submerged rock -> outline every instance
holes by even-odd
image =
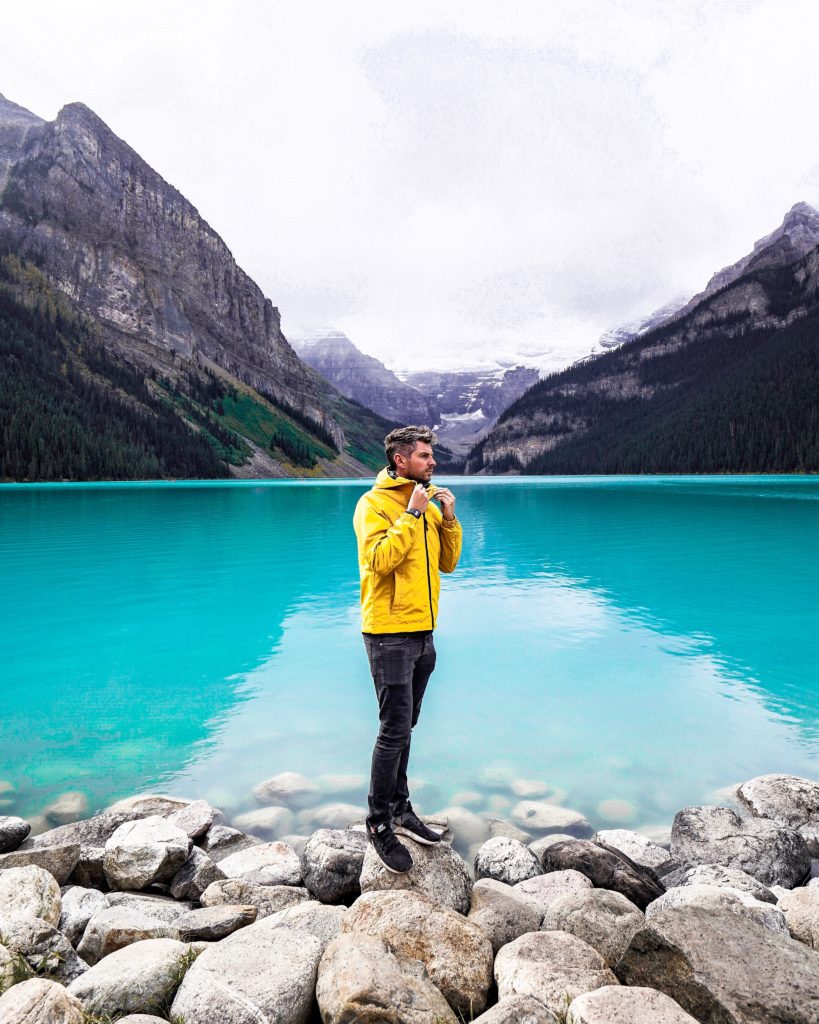
[[[594,830],[583,814],[574,810],[557,806],[545,801],[524,800],[514,806],[511,813],[512,820],[520,827],[531,832],[550,833],[566,833],[576,837],[592,836]]]
[[[233,819],[236,827],[244,831],[269,840],[278,839],[292,830],[295,821],[293,813],[287,808],[282,806],[268,806],[240,814]]]
[[[87,815],[89,808],[87,796],[81,792],[71,791],[63,794],[45,807],[42,813],[51,825],[62,825],[78,821]]]
[[[261,804],[270,805],[282,803],[292,806],[299,806],[313,801],[318,793],[318,788],[305,776],[295,772],[283,772],[258,784],[253,791],[254,798]]]

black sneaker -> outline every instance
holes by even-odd
[[[367,824],[366,829],[368,840],[373,846],[381,861],[388,870],[397,874],[406,873],[412,866],[413,862],[408,850],[398,841],[392,828],[384,822],[373,827]]]
[[[431,829],[416,815],[409,803],[405,812],[392,818],[395,833],[405,836],[423,845],[435,845],[441,841],[441,834]]]

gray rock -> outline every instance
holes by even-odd
[[[104,870],[109,886],[116,890],[137,890],[146,888],[154,883],[170,881],[187,859],[191,849],[191,841],[185,832],[155,814],[146,818],[124,823],[119,826],[105,845]]]
[[[804,838],[812,857],[819,857],[819,782],[787,774],[769,774],[754,778],[740,785],[737,794],[740,801],[754,816],[768,819],[796,829]]]
[[[316,781],[318,788],[322,793],[338,797],[342,796],[359,798],[366,794],[369,781],[369,776],[362,774],[326,774],[318,777]]]
[[[75,948],[80,943],[87,924],[91,917],[109,907],[107,897],[97,890],[76,886],[70,886],[62,893],[61,913],[57,925],[59,929],[68,939]]]
[[[518,995],[500,1000],[497,1004],[474,1020],[474,1024],[554,1024],[556,1017],[537,999],[528,995]]]
[[[81,1003],[65,989],[62,984],[42,978],[32,978],[15,985],[0,997],[0,1024],[84,1024],[86,1019]]]
[[[673,907],[690,906],[698,906],[708,910],[719,908],[734,913],[737,917],[753,921],[772,932],[783,935],[788,935],[788,930],[782,910],[770,903],[757,900],[747,892],[724,886],[720,887],[701,884],[695,884],[670,889],[646,908],[646,919],[650,920],[658,914]]]
[[[475,810],[481,808],[485,802],[484,794],[473,790],[464,790],[454,793],[451,799],[452,806],[465,807]]]
[[[568,894],[582,893],[592,888],[592,882],[579,871],[569,869],[546,873],[516,884],[513,888],[514,895],[531,905],[540,913],[541,919],[556,900]]]
[[[281,837],[281,841],[287,844],[292,848],[299,858],[301,858],[308,842],[311,836],[307,835],[303,835],[296,833],[287,833]]]
[[[84,793],[74,791],[64,793],[45,807],[42,813],[51,825],[62,825],[75,822],[87,816],[89,807],[87,796]]]
[[[550,792],[550,786],[542,781],[522,778],[515,778],[510,781],[509,788],[514,795],[520,799],[531,799],[547,796]]]
[[[211,884],[201,897],[202,906],[241,905],[252,905],[257,908],[259,920],[273,914],[310,899],[307,888],[292,886],[266,886],[240,879],[229,879]]]
[[[214,825],[201,840],[201,847],[215,863],[234,853],[252,846],[260,845],[261,841],[256,837],[248,835],[236,829],[222,825]]]
[[[652,918],[635,936],[616,969],[620,981],[629,986],[649,986],[664,992],[699,1021],[736,1021],[745,1024],[769,1024],[774,1021],[790,1024],[814,1024],[819,1018],[819,955],[800,943],[775,934],[748,920],[738,929],[736,915],[726,910],[688,906],[668,910]]]
[[[463,852],[473,845],[485,842],[489,837],[489,824],[482,816],[464,807],[456,806],[450,806],[438,812],[430,819],[424,819],[430,827],[435,827],[432,823],[436,820],[445,823],[446,829],[443,834],[446,839],[450,840],[459,852]]]
[[[256,906],[248,905],[225,904],[208,907],[203,907],[188,911],[175,920],[174,925],[182,941],[193,941],[198,940],[217,941],[238,930],[255,922],[258,912]]]
[[[778,907],[784,914],[788,929],[792,937],[819,952],[819,888],[811,885],[805,888],[795,889],[784,894],[779,900]]]
[[[583,840],[572,840],[554,844],[543,853],[543,865],[546,871],[573,869],[585,874],[592,882],[595,887],[609,889],[619,892],[642,910],[653,900],[663,894],[665,888],[651,869],[637,866],[626,855],[597,843]]]
[[[269,806],[240,814],[234,818],[234,823],[237,828],[268,840],[279,839],[293,829],[294,821],[294,814],[284,806]]]
[[[494,954],[502,947],[525,933],[539,930],[543,915],[539,908],[516,896],[512,887],[504,883],[488,878],[477,880],[473,888],[471,906],[467,919],[482,929],[490,940]]]
[[[29,917],[1,916],[0,921],[0,934],[8,948],[24,958],[33,972],[41,974],[45,973],[62,982],[67,983],[87,970],[87,965],[79,958],[66,937],[52,925],[42,919]]]
[[[529,833],[506,821],[500,818],[494,817],[489,817],[487,821],[489,829],[490,837],[502,836],[515,839],[525,844],[529,843],[532,838]]]
[[[26,847],[37,848],[47,846],[80,844],[89,847],[103,847],[119,826],[126,822],[149,816],[149,811],[139,809],[139,805],[127,805],[125,800],[121,805],[114,805],[118,810],[110,809],[98,815],[58,826],[29,839],[26,843]]]
[[[29,823],[20,817],[0,815],[0,854],[14,850],[22,844],[31,830]]]
[[[68,884],[80,886],[84,888],[107,889],[107,883],[104,871],[104,858],[105,850],[104,846],[95,846],[81,845],[79,858],[67,881]]]
[[[472,882],[466,862],[447,844],[443,842],[433,846],[424,846],[413,843],[411,853],[414,862],[410,870],[403,874],[395,874],[385,867],[371,845],[366,848],[360,880],[361,893],[389,890],[407,890],[419,893],[429,898],[433,903],[452,908],[460,914],[467,914],[470,906]]]
[[[777,898],[771,890],[746,872],[736,868],[730,868],[714,864],[707,864],[684,868],[662,878],[664,883],[668,888],[690,885],[710,885],[735,889],[746,892],[758,900],[769,903],[777,903]]]
[[[458,1020],[441,993],[433,984],[424,968],[418,961],[401,959],[381,940],[373,936],[352,933],[341,935],[329,944],[319,964],[316,994],[323,1024],[351,1024],[356,1021],[386,1024],[458,1024]]]
[[[675,862],[670,852],[639,833],[624,829],[600,830],[593,839],[624,854],[633,862],[641,867],[647,867],[653,870],[661,877],[675,866]]]
[[[216,811],[206,800],[196,800],[167,815],[167,820],[187,834],[190,839],[195,840],[206,834],[213,824]]]
[[[566,1019],[567,1024],[697,1024],[696,1020],[667,995],[654,989],[642,987],[607,986],[577,997],[570,1005]]]
[[[195,846],[187,859],[170,881],[170,893],[176,899],[185,899],[198,901],[203,893],[212,883],[226,878],[225,873],[202,851]]]
[[[576,838],[565,833],[555,833],[540,837],[529,843],[529,848],[538,858],[542,862],[543,855],[546,849],[555,844],[567,840],[571,840]]]
[[[184,912],[193,908],[195,904],[188,901],[178,901],[168,897],[138,892],[111,892],[106,895],[109,906],[127,908],[143,915],[160,920],[170,925]]]
[[[438,905],[416,892],[404,891],[364,892],[343,917],[342,932],[372,935],[384,941],[399,958],[409,958],[421,961],[434,984],[456,1012],[479,1014],[486,1007],[487,997],[492,978],[492,946],[483,930],[447,906]]]
[[[605,985],[617,984],[617,979],[598,952],[586,943],[572,935],[559,931],[527,933],[501,949],[494,961],[499,1000],[516,995],[529,995],[541,1001],[548,1009],[557,1014],[566,1009],[566,1000]]]
[[[345,828],[365,817],[367,812],[363,806],[337,802],[323,805],[300,812],[297,818],[297,825],[300,831],[311,832],[318,828],[336,829]]]
[[[186,1024],[257,1024],[261,1021],[280,1021],[289,1024],[306,1024],[313,1003],[318,963],[321,956],[321,946],[318,940],[307,933],[271,925],[269,919],[257,922],[236,932],[205,950],[188,971],[173,1001],[170,1014],[183,1019]]]
[[[59,885],[64,884],[76,865],[80,855],[80,846],[76,844],[68,844],[51,847],[19,848],[12,852],[0,854],[0,873],[10,868],[17,868],[32,865],[39,867],[50,873],[56,880]]]
[[[85,1009],[112,1016],[130,1013],[148,1013],[160,1006],[164,1006],[172,996],[179,982],[179,976],[188,956],[189,947],[177,940],[166,938],[158,938],[136,942],[106,956],[69,985],[69,991],[80,1000]]]
[[[219,867],[227,878],[238,878],[264,885],[300,885],[302,881],[300,860],[293,849],[280,841],[276,841],[251,847],[232,854],[219,861]]]
[[[546,912],[541,928],[545,931],[562,931],[571,934],[592,946],[603,958],[607,966],[613,967],[628,947],[633,936],[645,923],[644,915],[638,908],[618,892],[593,888],[584,891],[563,896],[556,900]]]
[[[109,906],[92,916],[87,924],[77,951],[87,964],[93,965],[114,952],[136,942],[150,939],[167,938],[178,939],[179,935],[174,925],[128,906]]]
[[[52,875],[42,868],[31,865],[23,867],[13,868],[0,872],[0,916],[17,915],[42,919],[54,926],[59,925],[61,910],[61,899],[60,888]]]
[[[595,831],[583,814],[577,811],[557,806],[545,801],[523,800],[514,806],[511,813],[512,821],[520,827],[533,833],[565,833],[575,837],[590,837]]]
[[[360,880],[367,844],[366,835],[350,830],[339,830],[321,829],[313,833],[306,845],[301,857],[301,868],[305,886],[319,900],[326,903],[338,903],[356,898],[360,893]]]
[[[318,789],[306,776],[293,772],[283,772],[258,784],[253,791],[254,798],[261,804],[265,805],[286,804],[292,807],[302,805],[313,801],[318,793]]]
[[[743,870],[766,885],[779,884],[789,888],[799,884],[810,874],[810,856],[804,838],[794,829],[763,818],[742,818],[730,809],[713,807],[687,807],[676,814],[672,828],[672,855],[679,860],[693,864],[718,864]]]
[[[271,915],[269,919],[275,926],[286,927],[309,933],[319,940],[323,951],[329,943],[340,934],[342,922],[347,911],[346,907],[321,904],[314,900],[300,903]]]
[[[486,841],[479,849],[475,859],[475,879],[490,878],[512,885],[530,878],[543,874],[543,869],[538,857],[519,840],[503,836],[496,836]]]
[[[121,814],[127,815],[126,820],[137,820],[141,818],[156,816],[164,817],[182,809],[193,801],[168,796],[161,794],[138,794],[120,800],[106,808],[104,813],[116,815]]]

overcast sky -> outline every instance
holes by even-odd
[[[744,255],[800,199],[819,207],[819,78],[816,54],[819,8],[812,0],[485,2],[481,0],[298,2],[46,2],[29,1],[4,5],[0,53],[0,93],[49,120],[69,101],[84,101],[198,208],[281,312],[286,335],[334,327],[396,370],[474,366],[504,358],[555,369],[590,351],[602,331],[703,287],[714,271]]]

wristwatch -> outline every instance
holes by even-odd
[[[406,511],[417,519],[421,518],[422,514],[420,510],[408,508]]]

